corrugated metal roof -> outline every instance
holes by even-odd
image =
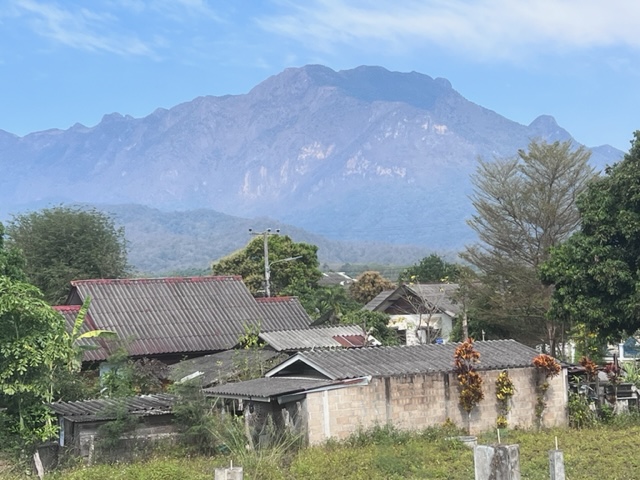
[[[257,350],[235,349],[208,355],[194,358],[182,361],[169,367],[170,372],[169,377],[172,381],[178,381],[185,377],[202,372],[202,375],[195,376],[203,387],[214,385],[224,380],[234,377],[243,366],[250,362],[255,365],[265,363],[271,361],[270,366],[279,360],[286,358],[285,354],[269,350]]]
[[[307,350],[317,348],[341,348],[345,346],[333,337],[340,336],[363,335],[362,327],[355,325],[341,325],[343,326],[320,327],[316,327],[303,330],[288,330],[282,331],[264,332],[260,334],[260,338],[277,351],[294,351]]]
[[[229,383],[211,388],[203,389],[206,396],[217,396],[242,398],[267,399],[276,396],[307,391],[313,389],[333,384],[335,382],[330,380],[314,378],[294,377],[274,377],[270,378],[261,378],[235,383]]]
[[[260,329],[266,332],[290,329],[307,329],[311,323],[311,319],[297,297],[286,296],[282,297],[255,298],[262,312],[263,318],[263,324]]]
[[[117,409],[126,408],[127,412],[133,415],[145,416],[166,414],[170,413],[173,406],[176,400],[175,396],[167,394],[156,394],[154,395],[144,395],[133,397],[120,398],[98,399],[82,401],[68,402],[56,402],[48,405],[56,414],[74,422],[87,422],[99,420],[107,420],[117,418]]]
[[[239,335],[243,334],[245,325],[259,325],[262,331],[308,328],[311,319],[296,306],[297,300],[289,298],[281,303],[276,300],[262,303],[253,298],[239,276],[209,276],[147,279],[115,279],[83,280],[71,282],[74,290],[69,298],[78,298],[80,302],[90,295],[92,299],[89,311],[96,328],[114,331],[123,340],[130,355],[137,356],[172,353],[206,352],[229,349],[236,345]],[[96,358],[102,351],[95,351],[92,359],[105,360],[106,355]]]
[[[449,343],[447,344],[436,344],[390,347],[371,347],[356,349],[326,350],[301,352],[267,372],[266,376],[282,376],[295,375],[302,371],[308,374],[310,368],[332,380],[347,379],[367,376],[380,377],[405,375],[434,372],[453,372],[453,354],[458,344]],[[512,340],[494,340],[496,341],[475,342],[474,346],[480,354],[480,361],[477,365],[477,370],[488,370],[530,367],[534,357],[539,354],[536,350]]]

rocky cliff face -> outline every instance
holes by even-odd
[[[416,73],[395,73],[375,66],[337,72],[318,65],[289,69],[262,82],[246,95],[201,98],[138,119],[113,113],[91,128],[78,124],[65,131],[51,130],[19,137],[0,131],[0,202],[5,213],[19,211],[21,204],[50,202],[135,203],[170,209],[207,208],[238,216],[270,216],[333,238],[378,240],[443,247],[470,237],[463,220],[470,213],[469,174],[474,171],[477,157],[510,156],[535,137],[551,141],[572,138],[549,116],[541,116],[526,127],[464,99],[446,80]],[[599,148],[593,159],[600,165],[613,162],[622,154],[615,149]]]

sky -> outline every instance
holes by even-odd
[[[0,0],[0,129],[20,136],[52,128],[66,129],[77,123],[95,127],[104,115],[116,112],[137,118],[206,95],[243,94],[262,81],[286,68],[318,63],[339,71],[370,64],[401,72],[415,71],[434,77],[445,77],[463,97],[519,123],[528,124],[541,114],[550,115],[579,142],[589,146],[607,144],[628,152],[634,131],[640,129],[640,2],[631,0],[190,0]]]

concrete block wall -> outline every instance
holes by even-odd
[[[467,426],[467,415],[459,406],[458,381],[454,374],[437,373],[371,379],[370,385],[344,388],[308,394],[305,402],[309,444],[319,444],[330,438],[343,439],[360,429],[367,429],[377,425],[391,424],[401,429],[410,430],[442,425],[447,419],[462,427]],[[535,379],[535,369],[533,367],[508,370],[516,389],[511,401],[511,409],[508,416],[509,426],[528,428],[536,426],[535,409],[536,398]],[[472,412],[470,424],[472,434],[495,428],[495,421],[498,414],[498,405],[495,395],[495,382],[500,371],[481,372],[485,397]],[[564,425],[567,421],[566,412],[567,393],[565,376],[561,375],[551,380],[547,396],[547,406],[543,419],[544,426]]]

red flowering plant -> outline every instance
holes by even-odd
[[[598,367],[596,363],[592,361],[589,357],[583,356],[579,361],[579,363],[585,370],[588,382],[592,381],[596,376],[598,371]]]
[[[561,366],[554,357],[546,354],[539,354],[533,359],[533,364],[538,374],[537,389],[538,391],[535,411],[540,427],[542,426],[542,417],[546,404],[545,398],[546,393],[550,386],[548,380],[558,375],[561,370]]]
[[[483,381],[479,374],[475,371],[475,366],[480,360],[480,353],[475,350],[473,346],[474,339],[469,338],[457,347],[454,353],[454,370],[457,376],[460,391],[459,398],[459,404],[466,412],[469,420],[471,411],[484,397],[482,386]]]

